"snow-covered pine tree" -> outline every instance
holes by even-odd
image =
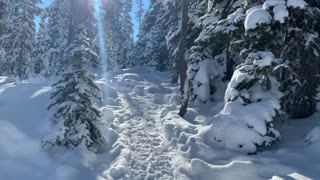
[[[31,55],[35,34],[35,28],[34,17],[39,11],[37,4],[40,0],[12,0],[7,5],[5,21],[6,26],[6,30],[0,41],[6,53],[6,61],[3,68],[5,71],[4,73],[8,75],[13,75],[20,79],[26,79],[28,76],[28,72],[30,69]]]
[[[245,33],[242,37],[242,43],[235,45],[237,49],[242,49],[241,54],[245,62],[238,65],[232,77],[225,94],[225,105],[223,110],[211,120],[212,125],[207,135],[211,144],[218,145],[234,150],[249,153],[255,153],[264,147],[269,146],[280,139],[280,133],[274,127],[274,120],[279,115],[281,108],[281,102],[280,100],[283,95],[280,91],[280,85],[276,76],[276,70],[282,62],[280,58],[276,48],[280,45],[278,41],[281,33],[274,25],[277,20],[265,9],[261,5],[259,1],[251,1],[246,1],[244,8],[246,12],[245,22],[241,24],[245,27]]]
[[[179,41],[180,25],[181,9],[181,1],[175,0],[170,0],[166,1],[151,1],[150,10],[146,12],[144,20],[142,24],[141,30],[138,41],[135,47],[135,61],[139,64],[148,66],[151,70],[160,71],[166,71],[170,70],[175,72],[175,64],[177,52]],[[189,3],[190,11],[189,15],[191,19],[189,23],[188,34],[187,49],[192,46],[195,38],[199,32],[196,27],[197,25],[197,19],[202,16],[205,12],[203,8],[206,0],[190,0]]]
[[[119,37],[122,39],[118,39],[121,41],[121,47],[118,51],[120,68],[126,68],[130,66],[132,66],[130,60],[131,62],[131,53],[133,46],[133,25],[132,18],[130,14],[132,10],[132,0],[122,0],[121,3],[120,20],[119,18],[121,28],[119,32]]]
[[[145,54],[144,53],[145,57],[146,65],[151,68],[149,69],[152,71],[165,71],[169,70],[168,52],[166,43],[165,38],[167,34],[169,25],[167,21],[169,17],[169,14],[166,14],[167,10],[165,7],[165,2],[158,1],[155,5],[154,3],[154,8],[157,12],[157,18],[154,25],[150,30],[149,35],[149,41],[147,44]]]
[[[47,31],[46,17],[44,16],[45,15],[41,16],[41,19],[38,31],[36,36],[35,43],[32,53],[33,61],[32,59],[33,71],[32,73],[36,75],[41,75],[46,77],[50,76],[49,58],[49,54],[48,52],[50,48],[50,43],[51,39]]]
[[[64,70],[63,68],[67,66],[66,53],[65,51],[68,45],[69,41],[70,30],[71,20],[71,0],[56,0],[47,8],[47,15],[48,21],[47,30],[50,40],[50,48],[48,51],[49,55],[49,71],[50,75],[54,75],[61,74]]]
[[[106,43],[107,53],[108,59],[107,57],[108,63],[108,70],[115,69],[117,70],[120,69],[118,62],[118,55],[117,50],[119,49],[119,45],[117,41],[120,38],[118,38],[120,26],[120,23],[118,17],[120,17],[121,7],[121,2],[117,0],[111,0],[109,1],[105,1],[103,5],[104,10],[105,12],[104,21],[106,37]]]
[[[99,86],[95,82],[95,76],[90,72],[89,67],[98,62],[98,57],[89,47],[89,40],[87,37],[86,29],[84,25],[80,25],[77,31],[76,39],[71,43],[68,49],[68,70],[64,72],[61,79],[57,83],[53,85],[52,102],[48,108],[54,112],[51,119],[55,129],[52,135],[49,136],[42,141],[42,146],[47,149],[49,149],[55,146],[63,146],[69,148],[74,148],[80,145],[85,145],[90,150],[96,152],[103,150],[107,142],[101,130],[103,124],[101,120],[101,111],[94,105],[94,101],[101,99],[101,94]]]
[[[151,10],[146,11],[144,18],[142,24],[141,22],[140,32],[138,35],[138,39],[135,45],[134,50],[134,58],[133,56],[134,61],[134,65],[143,65],[147,63],[148,61],[145,57],[148,52],[147,45],[148,43],[152,42],[151,38],[151,30],[155,25],[156,19],[157,21],[158,8],[154,8],[156,3],[155,1],[152,1],[150,5],[150,8]]]
[[[243,7],[241,5],[244,0],[229,0],[217,1],[209,0],[207,7],[208,7],[207,12],[201,19],[201,32],[195,41],[195,45],[191,49],[190,64],[188,78],[190,83],[189,92],[192,101],[201,102],[206,102],[211,99],[217,87],[215,85],[216,81],[230,80],[235,65],[240,63],[242,59],[238,56],[239,52],[232,52],[231,49],[233,42],[239,39],[244,30],[243,25],[243,21],[245,16]]]
[[[276,2],[270,0],[266,0],[263,7],[266,10],[273,16],[272,31],[280,31],[281,33],[278,39],[279,46],[273,47],[278,52],[280,56],[285,62],[278,69],[278,78],[281,83],[281,90],[284,94],[284,95],[281,101],[283,110],[287,113],[289,117],[296,118],[304,118],[313,114],[316,110],[316,100],[317,90],[319,86],[320,66],[320,42],[319,35],[320,31],[319,27],[320,13],[320,6],[315,1],[295,0],[280,0]]]
[[[166,41],[169,53],[169,70],[173,70],[172,81],[177,83],[178,77],[175,66],[176,67],[175,63],[176,63],[178,49],[181,29],[181,21],[180,23],[181,15],[181,5],[182,1],[170,0],[165,3],[167,9],[166,11],[169,17],[167,21],[168,21],[169,27],[168,32],[166,37]],[[206,0],[189,0],[189,13],[188,32],[186,50],[186,59],[189,59],[190,54],[190,50],[193,45],[195,40],[198,36],[201,31],[200,19],[206,12],[206,8],[208,1]]]
[[[144,5],[143,0],[135,0],[136,5],[138,10],[137,10],[136,14],[136,18],[138,22],[138,31],[139,29],[138,33],[139,32],[138,34],[140,34],[141,26],[143,18],[144,12],[144,7],[143,7]]]
[[[106,42],[108,66],[107,69],[112,70],[110,69],[117,70],[127,67],[129,64],[129,55],[131,54],[131,50],[133,45],[132,32],[133,34],[133,27],[132,20],[130,14],[132,7],[132,0],[112,0],[108,1],[103,1],[103,8],[105,12],[104,19]]]

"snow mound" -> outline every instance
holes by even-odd
[[[320,143],[320,127],[316,127],[312,129],[307,135],[305,139],[305,141],[311,144],[318,143]]]
[[[277,63],[278,61],[271,52],[257,52],[249,54],[245,64],[240,65],[236,71],[235,71],[226,91],[225,98],[225,105],[222,111],[208,121],[211,125],[207,128],[203,128],[202,133],[207,144],[212,147],[224,147],[228,149],[248,153],[255,153],[258,149],[256,148],[263,146],[269,146],[280,138],[279,132],[274,129],[273,120],[280,108],[280,98],[282,95],[278,89],[279,85],[275,78],[271,76],[259,75],[259,70],[268,68],[272,69],[272,65]]]
[[[109,85],[105,82],[101,81],[96,82],[101,86],[102,95],[103,99],[110,98],[114,99],[118,98],[118,95],[115,89]]]
[[[173,105],[180,105],[181,101],[181,96],[176,94],[171,96],[170,97],[168,104]]]
[[[245,29],[247,30],[251,30],[257,28],[259,25],[264,24],[270,24],[271,22],[272,17],[271,16],[266,10],[259,8],[255,8],[255,9],[250,11],[245,20]]]
[[[281,22],[279,23],[284,23],[286,18],[289,16],[289,13],[287,9],[286,2],[283,0],[267,0],[263,5],[263,9],[267,10],[268,9],[271,7],[273,7],[273,11],[274,17],[275,20]]]
[[[165,104],[165,99],[163,95],[159,94],[154,94],[153,99],[152,97],[152,102],[156,104],[161,104],[159,105],[164,104]]]
[[[111,124],[115,118],[113,111],[111,109],[104,107],[100,109],[102,113],[102,118],[107,124]]]
[[[142,96],[144,92],[144,87],[142,86],[135,86],[133,90],[133,92],[135,95]]]
[[[289,7],[298,8],[305,9],[305,8],[307,4],[304,0],[288,0],[287,3],[288,8]]]

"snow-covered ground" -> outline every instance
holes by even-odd
[[[15,84],[13,80],[4,77],[0,77],[0,179],[11,180],[31,179],[36,180],[90,180],[129,179],[203,179],[207,180],[231,179],[271,179],[275,180],[310,179],[320,179],[320,114],[316,114],[308,119],[288,120],[277,125],[282,137],[282,140],[263,152],[256,155],[246,155],[209,146],[202,134],[208,124],[206,120],[223,109],[223,91],[217,93],[213,102],[196,106],[192,104],[184,120],[177,115],[179,98],[176,85],[170,84],[170,73],[145,73],[142,67],[114,73],[109,73],[106,78],[100,79],[99,83],[102,87],[104,100],[101,105],[105,121],[113,125],[108,128],[113,128],[119,136],[112,135],[110,143],[114,143],[111,151],[96,155],[81,148],[72,151],[49,153],[42,150],[40,146],[40,140],[48,134],[49,126],[47,106],[50,99],[50,81],[41,81],[37,80],[30,83]]]

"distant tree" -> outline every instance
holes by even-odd
[[[139,34],[141,31],[141,27],[142,21],[144,14],[144,7],[143,0],[135,0],[136,6],[137,4],[137,9],[138,9],[136,13],[136,18],[138,22],[138,29],[139,31],[138,30]]]
[[[104,19],[106,42],[106,48],[108,64],[108,70],[118,70],[126,67],[130,64],[129,59],[131,51],[133,44],[132,38],[133,30],[133,25],[130,13],[132,9],[132,0],[125,1],[123,0],[110,0],[112,1],[107,1],[103,3],[103,8],[105,12]]]
[[[122,3],[120,15],[119,19],[121,28],[119,32],[119,37],[120,37],[119,41],[121,42],[121,47],[118,51],[119,56],[119,60],[118,61],[120,65],[120,68],[126,68],[130,66],[131,66],[131,54],[133,46],[133,25],[132,18],[130,14],[132,10],[132,0],[122,0],[121,3]]]
[[[50,75],[54,75],[61,74],[66,66],[66,49],[70,40],[71,15],[71,0],[56,0],[48,7],[47,12],[48,23],[47,26],[47,32],[49,36],[50,40],[49,45],[50,49],[48,51],[49,55],[48,69]]]
[[[40,22],[39,29],[37,33],[34,45],[32,52],[32,66],[33,71],[32,73],[36,75],[42,75],[47,77],[51,75],[50,72],[49,59],[49,55],[50,43],[51,39],[47,31],[47,28],[46,17],[43,15]]]

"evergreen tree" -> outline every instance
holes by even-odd
[[[121,42],[121,47],[118,52],[119,56],[119,60],[118,61],[120,65],[120,68],[126,68],[130,66],[132,66],[130,60],[131,62],[131,53],[133,46],[133,25],[132,18],[130,14],[132,10],[132,0],[122,0],[121,3],[122,5],[119,19],[121,28],[119,32],[119,40],[117,40]]]
[[[245,21],[239,21],[245,28],[245,34],[242,36],[241,43],[235,45],[235,49],[242,49],[240,55],[245,61],[236,67],[236,69],[231,79],[225,94],[225,105],[222,111],[212,119],[213,125],[208,134],[215,140],[210,143],[218,144],[231,149],[248,153],[255,153],[265,147],[269,146],[280,139],[280,133],[274,127],[274,121],[280,113],[281,107],[280,100],[282,96],[279,86],[280,86],[275,73],[278,67],[283,61],[279,57],[277,53],[273,51],[270,47],[277,45],[277,38],[271,41],[272,37],[276,37],[278,31],[271,31],[272,27],[272,16],[266,10],[262,9],[258,1],[246,1],[244,8],[246,11]],[[229,134],[233,132],[240,135],[233,138],[229,138],[224,134]]]
[[[7,26],[7,30],[0,40],[3,47],[6,52],[6,61],[4,65],[5,74],[13,75],[21,79],[26,79],[28,75],[29,67],[31,60],[31,55],[35,34],[35,26],[34,19],[35,15],[39,12],[39,8],[36,6],[39,1],[21,0],[12,0],[7,5],[6,15],[5,22]]]
[[[70,39],[69,34],[70,36],[71,16],[71,0],[55,0],[47,10],[47,16],[48,20],[47,31],[50,39],[50,43],[49,45],[50,49],[48,51],[49,55],[49,67],[48,67],[50,75],[60,74],[63,72],[67,62],[66,57],[66,53],[65,51],[68,46]]]
[[[178,78],[178,72],[176,72],[176,61],[177,57],[181,31],[181,13],[182,1],[171,0],[166,3],[167,8],[167,12],[170,16],[168,22],[169,26],[169,30],[166,37],[166,41],[169,52],[169,58],[170,70],[173,70],[173,74],[172,79],[173,82],[177,82]],[[188,31],[186,49],[186,61],[188,61],[190,54],[190,50],[199,34],[201,31],[201,27],[200,20],[206,11],[208,0],[189,0],[189,13]]]
[[[138,35],[138,40],[135,45],[134,50],[134,65],[143,65],[148,63],[148,59],[147,59],[151,45],[148,45],[153,41],[151,38],[153,33],[152,32],[153,27],[156,25],[157,17],[159,9],[158,6],[156,8],[156,4],[160,4],[155,2],[151,2],[150,6],[150,10],[145,13],[145,16],[143,21],[141,25],[140,32]]]
[[[108,65],[108,70],[118,70],[127,67],[129,64],[129,59],[131,51],[132,45],[132,41],[133,25],[130,13],[132,9],[132,0],[127,1],[121,0],[112,0],[103,2],[103,8],[105,12],[104,19],[105,31],[106,35],[106,46]]]
[[[313,114],[316,110],[316,100],[317,90],[319,86],[319,77],[320,73],[319,66],[320,61],[319,32],[320,6],[312,1],[308,5],[307,1],[302,1],[298,4],[290,3],[290,1],[281,1],[276,5],[269,3],[270,0],[265,2],[265,9],[273,15],[276,22],[273,23],[274,29],[277,28],[281,31],[281,39],[279,35],[279,41],[281,42],[280,55],[285,62],[278,70],[278,77],[281,83],[281,91],[285,94],[282,100],[282,108],[291,118],[304,118]],[[287,13],[283,22],[276,19],[280,16],[276,11],[276,9],[282,6]],[[278,26],[280,22],[282,26]]]
[[[138,22],[138,25],[139,35],[141,31],[141,26],[144,13],[144,7],[143,0],[135,0],[136,5],[138,10],[137,10],[136,14],[136,18]]]
[[[50,48],[50,44],[51,40],[47,31],[46,17],[41,15],[41,19],[38,32],[36,36],[35,45],[33,48],[32,57],[33,55],[32,65],[33,63],[33,73],[36,75],[42,75],[47,77],[50,76],[49,56],[48,52]]]
[[[207,13],[201,18],[201,32],[199,36],[195,41],[195,45],[191,49],[189,73],[188,79],[190,80],[189,92],[192,101],[201,102],[206,102],[211,99],[217,87],[215,85],[216,81],[230,80],[233,73],[233,67],[242,61],[239,55],[240,51],[235,50],[231,51],[233,44],[240,43],[236,40],[240,38],[244,31],[243,24],[244,16],[244,10],[241,5],[243,0],[225,0],[221,1],[209,1]]]
[[[89,47],[89,41],[86,30],[84,26],[79,26],[76,38],[70,45],[68,49],[68,70],[64,72],[61,79],[57,83],[53,85],[54,90],[52,94],[52,103],[49,107],[49,109],[55,112],[51,118],[52,123],[55,127],[55,132],[41,143],[43,147],[49,149],[56,145],[60,146],[64,146],[68,148],[74,148],[82,144],[86,146],[90,150],[96,152],[101,150],[105,147],[106,143],[105,137],[102,133],[101,128],[103,124],[101,120],[101,111],[92,103],[96,100],[101,100],[101,94],[99,86],[95,82],[95,76],[89,71],[90,67],[98,61],[98,57]]]
[[[167,44],[166,46],[165,36],[167,35],[168,23],[167,25],[168,15],[170,14],[166,14],[166,10],[167,10],[164,5],[163,2],[157,2],[154,6],[157,16],[155,23],[155,24],[150,30],[149,35],[149,39],[146,48],[144,60],[151,71],[165,71],[169,70],[168,55]]]

